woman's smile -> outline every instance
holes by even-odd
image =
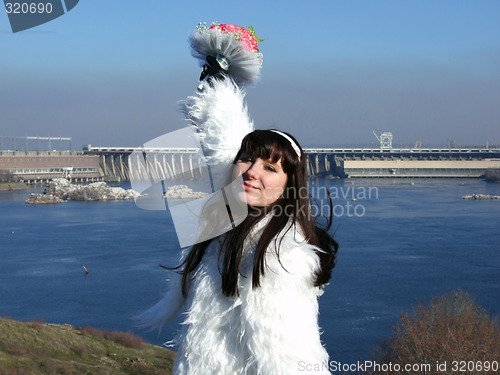
[[[259,187],[251,185],[251,184],[246,181],[244,183],[244,189],[247,191],[255,190],[259,190]]]

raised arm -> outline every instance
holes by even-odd
[[[205,81],[201,83],[200,88],[196,94],[181,102],[180,110],[184,113],[189,123],[194,129],[201,143],[208,162],[212,164],[225,163],[231,163],[238,151],[242,140],[254,127],[248,113],[247,107],[244,101],[245,94],[244,90],[238,87],[231,78],[221,79],[214,79],[209,83]]]

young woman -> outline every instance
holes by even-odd
[[[318,322],[318,300],[335,264],[337,244],[327,231],[331,223],[331,216],[324,228],[319,227],[311,212],[311,203],[307,185],[307,158],[297,141],[289,134],[275,130],[254,130],[243,101],[244,93],[231,77],[224,73],[217,78],[202,82],[197,94],[184,103],[183,110],[200,137],[204,151],[211,162],[224,162],[231,158],[230,165],[233,177],[241,178],[243,186],[237,198],[248,206],[247,217],[232,229],[221,235],[201,242],[188,249],[182,257],[181,264],[173,274],[168,292],[162,300],[139,318],[152,327],[159,327],[182,310],[184,318],[181,331],[174,341],[178,348],[173,374],[234,375],[238,374],[285,375],[310,373],[328,374],[328,355],[321,343]]]
[[[249,215],[240,225],[222,236],[193,246],[183,261],[182,271],[172,282],[170,293],[143,318],[152,318],[152,324],[158,326],[174,316],[177,310],[183,307],[185,311],[183,329],[175,341],[179,348],[175,363],[175,374],[304,374],[306,369],[315,369],[314,374],[328,374],[328,355],[321,343],[318,324],[318,298],[322,293],[322,286],[328,282],[334,263],[337,245],[324,229],[319,228],[311,215],[311,204],[307,191],[306,157],[294,138],[287,134],[268,130],[257,130],[245,136],[234,162],[235,175],[242,175],[244,183],[244,197],[249,207]]]

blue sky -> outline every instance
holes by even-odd
[[[98,146],[138,146],[150,139],[185,126],[182,116],[177,110],[177,102],[194,92],[201,69],[190,55],[187,38],[200,21],[253,25],[258,35],[266,40],[260,45],[264,58],[261,81],[247,93],[248,106],[257,128],[276,127],[293,133],[304,146],[340,146],[377,144],[372,132],[392,131],[395,145],[413,145],[417,139],[429,146],[445,146],[452,139],[460,145],[500,144],[500,2],[476,0],[392,1],[361,0],[289,1],[181,1],[81,0],[73,10],[53,21],[32,29],[12,34],[6,13],[0,14],[0,136],[55,136],[72,137],[75,149],[89,143]]]

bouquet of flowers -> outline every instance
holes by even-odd
[[[198,59],[203,67],[203,71],[200,80],[202,80],[209,76],[219,77],[224,76],[229,76],[239,85],[243,85],[256,82],[259,78],[262,64],[262,55],[259,50],[258,42],[264,41],[256,36],[253,27],[246,28],[230,24],[219,24],[215,23],[207,28],[205,23],[200,23],[197,27],[197,29],[189,38],[193,56]]]

